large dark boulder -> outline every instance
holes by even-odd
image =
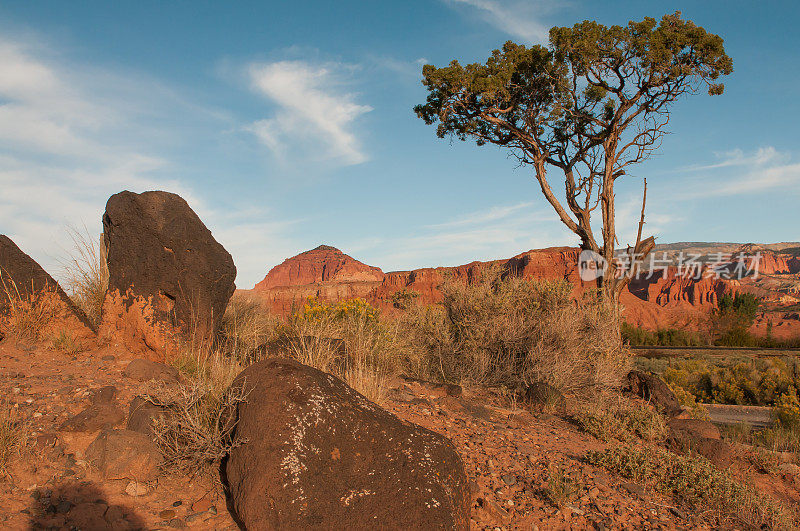
[[[643,399],[648,401],[666,416],[671,417],[679,415],[682,411],[680,403],[674,393],[664,381],[656,375],[636,370],[631,370],[627,376],[623,390],[631,393]]]
[[[142,340],[152,351],[164,350],[167,338],[175,331],[198,338],[211,338],[219,328],[227,304],[235,289],[236,270],[231,256],[215,238],[183,198],[173,193],[155,191],[138,194],[125,191],[114,195],[108,200],[103,218],[104,236],[109,274],[109,287],[104,310],[104,322],[116,326],[125,340]]]
[[[31,301],[44,295],[52,297],[55,308],[58,312],[55,317],[72,321],[77,321],[77,327],[92,330],[92,326],[85,314],[75,305],[60,286],[38,263],[25,253],[6,235],[0,235],[0,314],[4,313],[8,308],[10,294],[15,298]]]
[[[469,487],[462,460],[449,439],[418,426],[404,422],[371,402],[337,378],[292,360],[273,358],[251,365],[234,380],[233,388],[243,388],[247,395],[236,407],[235,447],[231,452],[224,469],[234,512],[246,529],[469,529]]]

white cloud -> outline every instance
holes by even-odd
[[[747,154],[739,148],[726,152],[717,152],[713,154],[721,161],[716,163],[705,165],[692,166],[686,169],[693,171],[697,171],[739,166],[759,166],[773,164],[783,164],[789,161],[790,157],[789,153],[778,152],[773,146],[768,146],[759,148],[751,154]]]
[[[532,202],[524,202],[513,205],[495,206],[488,209],[475,212],[444,223],[427,226],[429,228],[436,229],[465,226],[479,224],[483,224],[504,219],[521,210],[528,209],[535,204]]]
[[[354,121],[360,116],[372,110],[370,106],[355,103],[356,95],[342,90],[344,72],[348,70],[347,66],[337,63],[315,65],[302,61],[278,61],[280,62],[251,64],[248,70],[252,87],[258,93],[266,97],[278,107],[275,117],[254,122],[246,128],[257,136],[261,142],[282,158],[297,154],[295,147],[303,148],[302,158],[308,158],[310,153],[337,160],[346,165],[360,164],[368,159],[352,129]]]
[[[283,232],[288,225],[272,223],[264,210],[248,211],[245,217],[228,216],[196,194],[189,177],[176,152],[189,144],[194,154],[203,147],[193,144],[204,135],[215,136],[232,127],[227,114],[195,104],[159,82],[137,73],[113,71],[77,63],[53,51],[59,48],[34,41],[16,42],[0,36],[0,232],[10,237],[55,277],[60,277],[60,264],[69,249],[68,227],[86,228],[94,239],[101,231],[101,216],[109,196],[122,190],[165,190],[181,194],[234,257],[240,273],[236,281],[247,288],[263,276],[265,264],[282,258],[287,247]]]
[[[536,210],[533,202],[511,205],[497,205],[440,223],[422,227],[420,231],[410,236],[395,238],[372,239],[348,245],[347,249],[356,249],[364,253],[364,259],[387,270],[410,269],[428,266],[458,265],[475,260],[488,260],[511,257],[524,251],[552,246],[577,245],[576,237],[563,226],[554,212],[546,209]]]
[[[764,193],[780,191],[787,193],[800,193],[800,163],[791,163],[791,153],[778,151],[773,147],[769,146],[760,148],[749,154],[738,149],[717,156],[723,159],[718,163],[692,168],[692,172],[706,174],[692,176],[692,184],[677,194],[685,198],[701,198]]]
[[[563,2],[551,2],[524,0],[446,0],[449,4],[460,5],[467,5],[477,10],[487,22],[504,32],[510,35],[531,43],[546,44],[549,38],[549,26],[540,21],[540,17],[563,5]]]

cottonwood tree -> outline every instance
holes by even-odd
[[[562,222],[581,239],[581,248],[599,253],[610,266],[599,282],[605,296],[616,302],[629,277],[621,274],[624,265],[613,257],[617,243],[615,219],[615,183],[634,164],[642,161],[659,148],[669,120],[671,104],[706,87],[709,95],[722,95],[724,87],[717,79],[732,72],[732,59],[724,52],[723,39],[688,21],[678,11],[657,21],[653,18],[608,27],[588,20],[570,27],[551,28],[548,47],[538,45],[527,47],[509,41],[484,62],[463,66],[454,60],[447,67],[423,66],[423,83],[429,92],[426,102],[413,109],[429,125],[438,123],[437,135],[503,146],[525,167],[532,167],[542,191]],[[646,193],[645,181],[639,230],[635,244],[628,249],[629,259],[643,259],[654,247],[654,237],[642,238]],[[564,180],[564,204],[551,187],[549,170]],[[599,208],[601,216],[600,238],[596,237],[592,225],[592,214]]]

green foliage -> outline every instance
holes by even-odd
[[[674,495],[677,499],[696,507],[706,507],[720,511],[730,517],[757,528],[778,529],[793,529],[795,516],[777,501],[768,496],[761,494],[753,487],[741,483],[726,472],[718,470],[705,458],[698,456],[680,456],[661,448],[645,446],[638,447],[622,446],[599,451],[590,451],[587,455],[588,462],[606,468],[661,492]]]
[[[719,299],[718,310],[722,313],[731,313],[739,315],[745,320],[751,321],[754,319],[759,306],[759,301],[752,293],[740,293],[734,295],[726,294]]]
[[[732,73],[732,60],[724,53],[723,40],[675,14],[664,16],[659,25],[652,17],[623,26],[605,26],[588,20],[571,27],[553,27],[550,32],[550,47],[518,45],[509,41],[499,50],[495,50],[485,63],[475,63],[463,66],[457,60],[440,69],[426,64],[423,69],[423,82],[429,92],[426,104],[415,106],[415,113],[429,124],[439,122],[438,135],[442,137],[451,134],[462,140],[472,136],[480,144],[488,142],[506,146],[524,145],[528,134],[540,135],[555,146],[563,146],[574,135],[592,138],[607,137],[655,112],[663,112],[669,104],[683,94],[696,91],[702,83],[708,85],[710,94],[722,93],[722,85],[714,83],[719,77]],[[490,118],[500,118],[500,124]]]
[[[798,361],[792,358],[746,359],[715,359],[684,359],[639,361],[639,365],[647,365],[648,369],[660,375],[677,394],[687,398],[689,394],[697,401],[709,403],[770,406],[775,404],[781,395],[800,385]]]
[[[652,442],[661,442],[667,437],[667,426],[663,416],[648,405],[629,401],[618,397],[601,401],[595,404],[585,404],[575,415],[575,419],[584,431],[606,442],[613,440],[626,441],[632,440],[637,438]]]
[[[704,346],[709,344],[709,341],[699,333],[681,329],[667,328],[652,331],[623,322],[621,328],[622,337],[630,346]]]
[[[734,296],[727,294],[720,298],[718,308],[712,319],[712,328],[715,338],[715,344],[727,346],[756,346],[764,341],[754,337],[748,330],[753,323],[759,306],[759,301],[755,296],[749,293],[738,293]]]

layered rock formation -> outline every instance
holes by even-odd
[[[447,276],[470,283],[484,267],[498,266],[504,274],[546,280],[567,280],[575,286],[576,293],[596,286],[594,282],[584,282],[579,278],[578,262],[580,249],[571,247],[556,247],[525,252],[509,259],[471,263],[453,267],[424,268],[406,271],[384,273],[378,268],[366,265],[331,247],[322,246],[286,260],[269,272],[265,279],[252,290],[277,314],[286,315],[299,308],[306,299],[313,298],[333,302],[356,297],[363,298],[376,307],[391,311],[401,293],[415,293],[419,302],[426,304],[439,302],[442,296],[438,288]],[[690,275],[673,265],[644,274],[631,281],[621,295],[624,318],[631,324],[652,329],[668,327],[704,328],[711,311],[716,308],[721,297],[741,291],[750,292],[768,302],[773,299],[791,301],[791,287],[798,284],[797,274],[800,270],[800,261],[786,244],[765,245],[713,244],[714,253],[708,254]],[[759,252],[758,275],[739,280],[737,267],[744,271],[756,269],[751,260],[739,264],[737,256],[756,256]],[[794,328],[785,325],[783,317],[770,315],[762,321],[773,319],[775,330]],[[704,249],[700,243],[687,248],[695,255]],[[708,258],[712,255],[732,257],[728,263]],[[680,249],[671,251],[680,256],[687,244],[673,244]],[[755,323],[754,332],[761,333],[764,326]]]

